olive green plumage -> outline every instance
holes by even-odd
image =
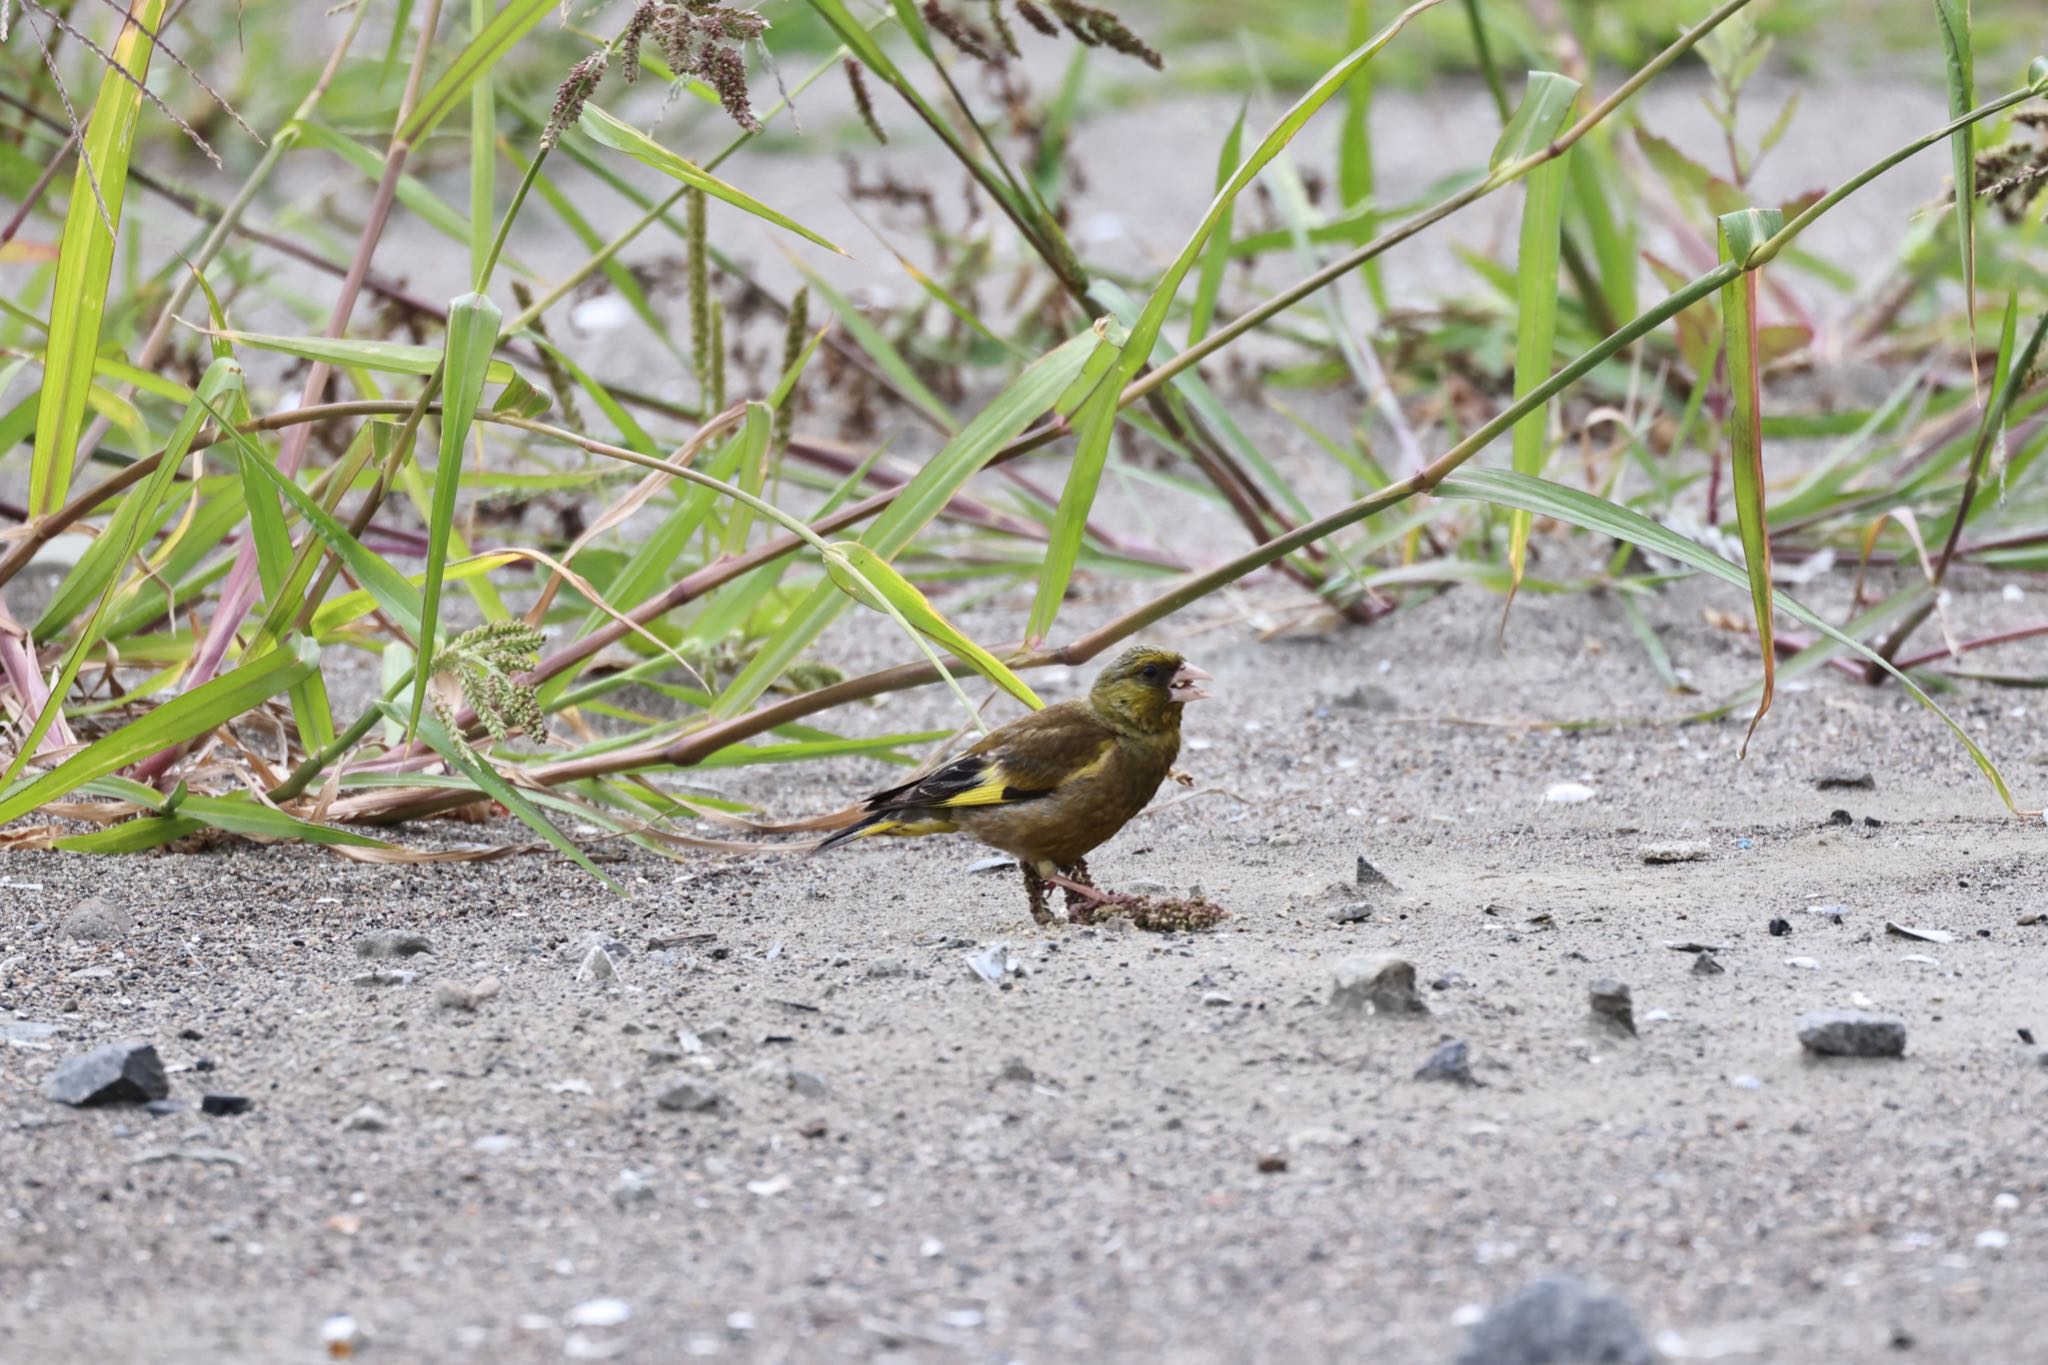
[[[1208,676],[1171,651],[1143,645],[1126,651],[1102,671],[1086,698],[1062,702],[1003,725],[930,774],[866,798],[863,818],[823,840],[820,851],[858,838],[962,832],[1016,857],[1022,866],[1034,916],[1042,922],[1051,917],[1044,904],[1047,877],[1092,887],[1083,859],[1143,809],[1172,770],[1179,748],[1184,702],[1202,697],[1196,682]],[[1068,886],[1070,908],[1081,897]]]

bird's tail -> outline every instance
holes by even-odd
[[[818,853],[858,839],[876,836],[893,836],[902,837],[951,832],[957,827],[950,821],[926,818],[906,818],[902,812],[876,812],[830,834],[811,848],[811,853]]]

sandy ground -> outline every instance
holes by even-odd
[[[322,1320],[353,1314],[378,1360],[520,1361],[568,1358],[1447,1360],[1476,1308],[1553,1269],[1618,1285],[1672,1360],[2039,1362],[2048,1203],[2041,1148],[2048,1067],[2015,1030],[2048,1037],[2048,923],[2018,923],[2048,906],[2048,831],[2010,818],[1931,714],[1835,674],[1794,686],[1740,762],[1737,723],[1558,732],[1540,718],[1677,716],[1608,601],[1525,599],[1506,654],[1494,644],[1495,600],[1467,590],[1363,630],[1258,644],[1246,616],[1187,619],[1170,634],[1219,677],[1222,698],[1190,713],[1192,796],[1175,788],[1096,858],[1109,884],[1199,884],[1236,917],[1199,937],[1032,925],[1011,875],[971,875],[974,846],[937,840],[803,859],[620,861],[625,900],[549,859],[394,870],[283,848],[112,862],[15,853],[0,862],[0,1018],[56,1024],[48,1049],[0,1044],[1,1359],[291,1362],[319,1358]],[[62,1055],[128,1036],[156,1042],[182,1100],[222,1091],[255,1101],[242,1117],[61,1109],[38,1090]],[[1747,643],[1701,621],[1728,594],[1680,587],[1656,603],[1668,646],[1711,698],[1748,678]],[[1952,701],[2034,805],[2048,789],[2037,711],[2024,693],[1968,691]],[[1908,1023],[1904,1060],[1818,1062],[1793,1034],[1802,1011],[1865,1002]],[[1336,1016],[1325,1003],[1339,962],[1378,950],[1415,962],[1429,1017]],[[717,786],[798,814],[886,775],[851,760],[831,774],[722,773]],[[1608,1037],[1588,1018],[1588,982],[1611,975],[1633,986],[1640,1038]],[[58,922],[87,893],[129,912],[134,928],[111,941],[67,939]],[[398,965],[360,961],[351,941],[379,927],[422,933],[434,951]],[[1479,1089],[1411,1079],[1444,1036],[1469,1042]],[[878,728],[946,718],[939,695],[898,698],[872,718]],[[2022,609],[1985,590],[1961,597],[1962,626],[1987,628]],[[437,1006],[437,985],[503,982],[475,1014]],[[578,979],[592,934],[621,946],[616,981]],[[689,1078],[715,1087],[713,1109],[675,1113],[656,1099]],[[1703,840],[1704,861],[1646,866],[1644,842]],[[967,955],[1002,942],[1022,970],[990,985]],[[1364,854],[1396,885],[1331,894]],[[631,1309],[617,1326],[576,1326],[576,1307],[609,1298]],[[1722,944],[1723,976],[1695,977],[1683,940]],[[1886,934],[1886,918],[1953,933],[1939,945]],[[408,985],[352,985],[366,969],[414,969]],[[1866,773],[1874,790],[1820,791],[1816,777]],[[363,1104],[389,1115],[385,1132],[343,1131]],[[1595,789],[1583,805],[1544,802],[1557,781]],[[1371,915],[1338,924],[1330,906],[1358,899]]]

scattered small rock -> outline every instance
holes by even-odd
[[[1467,979],[1460,971],[1450,970],[1431,981],[1431,989],[1441,992],[1470,984]]]
[[[1583,784],[1574,782],[1560,782],[1552,784],[1546,789],[1543,799],[1546,803],[1571,805],[1584,803],[1596,799],[1598,794],[1596,790]]]
[[[1015,869],[1018,865],[1015,859],[1007,855],[993,855],[980,858],[971,863],[967,869],[970,874],[990,874]]]
[[[1592,982],[1589,988],[1589,1006],[1594,1017],[1611,1030],[1633,1037],[1637,1032],[1633,1013],[1631,988],[1624,983],[1614,978],[1600,978]]]
[[[1806,1050],[1817,1055],[1874,1058],[1903,1056],[1906,1043],[1906,1029],[1903,1019],[1861,1011],[1836,1009],[1813,1012],[1802,1016],[1797,1025],[1799,1039]]]
[[[44,1051],[50,1050],[51,1045],[43,1041],[59,1033],[59,1026],[51,1023],[27,1020],[0,1018],[0,1043],[26,1049]]]
[[[1394,889],[1394,882],[1364,856],[1360,854],[1356,860],[1354,881],[1356,886],[1361,889],[1372,887],[1390,890]]]
[[[417,979],[417,972],[406,969],[378,969],[358,974],[350,979],[352,985],[368,988],[382,988],[407,986]]]
[[[1724,974],[1726,969],[1711,952],[1702,951],[1696,956],[1690,973],[1697,976],[1707,976]]]
[[[1289,1168],[1288,1158],[1280,1152],[1269,1151],[1260,1155],[1256,1164],[1257,1172],[1264,1174],[1285,1173]]]
[[[331,1358],[346,1358],[352,1356],[368,1343],[368,1335],[354,1316],[346,1314],[331,1316],[322,1323],[319,1334],[321,1345]]]
[[[1795,956],[1784,959],[1784,965],[1797,970],[1818,970],[1820,965],[1817,959],[1804,956]]]
[[[1954,942],[1954,934],[1943,930],[1903,925],[1887,919],[1885,927],[1888,934],[1916,941],[1943,944]]]
[[[119,938],[128,933],[132,925],[131,917],[125,909],[99,897],[90,897],[76,902],[60,922],[59,934],[70,939],[95,940]]]
[[[1420,1015],[1429,1013],[1429,1008],[1416,991],[1414,966],[1411,962],[1392,954],[1374,954],[1348,959],[1337,968],[1329,1000],[1330,1007],[1340,1013],[1359,1013]]]
[[[1005,942],[989,942],[965,954],[965,961],[974,975],[986,982],[1001,983],[1011,976],[1023,976],[1028,974],[1028,969]]]
[[[1455,1365],[1656,1365],[1658,1357],[1629,1306],[1612,1293],[1569,1275],[1538,1279],[1490,1309],[1474,1327]]]
[[[637,1170],[624,1169],[609,1189],[610,1198],[617,1206],[624,1207],[639,1203],[651,1202],[656,1195],[652,1181],[645,1175]]]
[[[865,976],[878,979],[900,977],[908,974],[908,969],[900,959],[888,956],[873,958],[865,967]]]
[[[436,989],[436,1004],[443,1008],[463,1012],[475,1012],[482,1003],[498,995],[503,987],[496,976],[486,976],[471,987],[452,982],[441,982]]]
[[[1370,918],[1373,913],[1373,908],[1368,902],[1354,901],[1335,906],[1326,912],[1328,920],[1337,924],[1348,924],[1362,922]]]
[[[590,1300],[575,1306],[563,1317],[564,1324],[573,1327],[605,1328],[622,1325],[632,1317],[632,1309],[626,1301],[611,1297]]]
[[[1637,851],[1642,863],[1652,865],[1662,865],[1705,860],[1710,856],[1711,846],[1703,840],[1676,840],[1642,844]]]
[[[829,1086],[823,1077],[813,1072],[792,1069],[788,1072],[786,1082],[789,1089],[797,1094],[806,1098],[824,1098],[829,1092]]]
[[[1013,1056],[1006,1060],[996,1078],[997,1083],[1009,1082],[1032,1084],[1037,1081],[1037,1074],[1022,1058]]]
[[[1818,790],[1826,791],[1835,790],[1875,790],[1876,786],[1873,774],[1867,772],[1859,774],[1825,774],[1815,778],[1815,785]]]
[[[670,1085],[657,1096],[656,1103],[662,1109],[674,1112],[703,1112],[719,1107],[721,1096],[717,1088],[708,1082],[696,1079],[685,1079]]]
[[[1837,808],[1831,812],[1827,823],[1831,826],[1838,827],[1846,827],[1854,824],[1854,818],[1851,812],[1846,809]]]
[[[52,1100],[77,1107],[126,1102],[144,1102],[166,1098],[170,1085],[155,1046],[137,1041],[105,1046],[62,1062],[46,1084],[45,1095]]]
[[[144,1111],[154,1118],[168,1117],[191,1112],[192,1106],[186,1101],[174,1097],[148,1101],[143,1106]]]
[[[207,1094],[202,1096],[200,1107],[202,1113],[214,1117],[235,1116],[249,1112],[253,1106],[253,1102],[246,1096],[219,1094]]]
[[[1665,942],[1664,946],[1670,950],[1686,953],[1704,953],[1711,954],[1729,951],[1730,944],[1710,943],[1692,940],[1674,940]]]
[[[1803,913],[1825,918],[1837,925],[1844,923],[1847,913],[1847,907],[1836,904],[1803,907]]]
[[[238,1170],[245,1169],[249,1164],[246,1158],[220,1148],[202,1147],[152,1148],[138,1153],[129,1159],[129,1166],[143,1166],[184,1160],[199,1163],[225,1166]]]
[[[2016,921],[2018,927],[2031,927],[2048,921],[2048,912],[2038,911],[2032,911],[2021,914]]]
[[[391,1128],[391,1119],[383,1110],[374,1104],[365,1104],[344,1117],[340,1125],[343,1132],[383,1132]]]
[[[434,952],[430,941],[418,933],[396,929],[384,929],[362,935],[354,940],[354,949],[358,957],[366,959],[381,959],[402,958]]]
[[[1768,922],[1768,931],[1772,937],[1782,937],[1789,936],[1793,930],[1789,920],[1779,917],[1774,917]]]
[[[1469,1047],[1462,1039],[1447,1039],[1441,1043],[1414,1074],[1415,1080],[1448,1082],[1465,1086],[1478,1086],[1482,1083],[1473,1075],[1469,1067]]]
[[[604,983],[615,981],[618,976],[617,963],[612,953],[604,944],[592,943],[584,954],[576,972],[577,980]]]

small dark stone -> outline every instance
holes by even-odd
[[[1906,1027],[1902,1019],[1859,1011],[1835,1009],[1812,1012],[1800,1017],[1797,1027],[1799,1039],[1806,1050],[1817,1055],[1868,1058],[1897,1058],[1903,1055],[1906,1044]]]
[[[1510,1297],[1495,1304],[1473,1328],[1456,1365],[1655,1365],[1658,1358],[1633,1313],[1619,1297],[1570,1275],[1538,1279]]]
[[[687,1078],[670,1086],[657,1096],[656,1103],[662,1109],[677,1112],[702,1112],[719,1107],[720,1097],[718,1090],[708,1082]]]
[[[203,1040],[203,1034],[195,1028],[188,1027],[180,1030],[177,1036],[181,1041],[194,1042]]]
[[[1863,824],[1867,827],[1873,829],[1882,827],[1882,822],[1875,817],[1867,816],[1863,820]]]
[[[2017,1031],[2021,1042],[2030,1046],[2035,1044],[2035,1037],[2031,1029],[2026,1027],[2020,1027]]]
[[[1614,1031],[1633,1037],[1637,1032],[1633,1016],[1631,990],[1626,984],[1611,978],[1601,978],[1592,982],[1589,988],[1589,1006],[1595,1018]]]
[[[1854,822],[1854,818],[1850,811],[1838,808],[1831,812],[1828,823],[1832,826],[1851,826]]]
[[[217,1063],[211,1057],[202,1057],[195,1060],[192,1065],[192,1069],[196,1072],[211,1072],[216,1069]]]
[[[1356,859],[1355,883],[1360,889],[1375,887],[1392,889],[1394,883],[1364,856],[1360,855]]]
[[[1702,951],[1695,959],[1691,971],[1694,976],[1708,976],[1726,973],[1726,969],[1715,957],[1712,953]]]
[[[1290,1167],[1286,1155],[1275,1152],[1261,1154],[1257,1162],[1257,1171],[1266,1174],[1285,1173]]]
[[[207,1094],[202,1097],[200,1108],[203,1113],[210,1116],[233,1116],[248,1112],[252,1107],[252,1101],[245,1096],[217,1094]]]
[[[1468,1062],[1469,1052],[1468,1046],[1462,1039],[1448,1039],[1440,1044],[1414,1075],[1417,1080],[1441,1081],[1467,1086],[1477,1086],[1482,1084],[1470,1071]]]
[[[126,910],[97,896],[78,901],[65,916],[59,927],[60,933],[68,939],[113,939],[125,935],[131,927],[131,919]]]
[[[1868,773],[1860,774],[1830,774],[1821,776],[1815,779],[1816,788],[1823,791],[1834,790],[1874,790],[1876,786],[1873,774]]]
[[[1790,922],[1783,918],[1773,918],[1768,925],[1768,931],[1772,937],[1782,937],[1789,936],[1792,930]]]
[[[157,1100],[168,1097],[170,1087],[163,1065],[153,1044],[131,1042],[107,1046],[63,1061],[46,1084],[45,1093],[50,1099],[74,1106]]]

